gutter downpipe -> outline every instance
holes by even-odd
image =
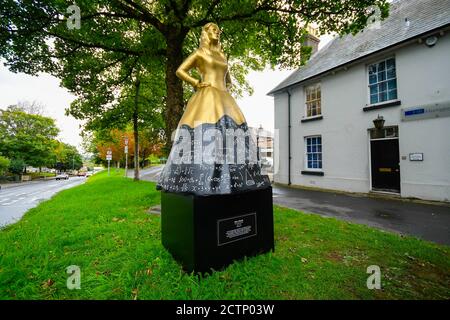
[[[291,153],[291,94],[289,89],[287,89],[288,99],[288,184],[290,187],[291,183],[291,158],[292,160]]]

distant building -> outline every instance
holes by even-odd
[[[250,127],[249,129],[257,144],[259,153],[261,159],[265,159],[269,158],[271,162],[273,159],[273,151],[274,153],[273,146],[274,145],[273,138],[273,133],[265,129],[261,126],[257,128],[253,127]]]
[[[316,187],[354,192],[387,192],[402,196],[450,202],[450,0],[403,0],[392,3],[389,17],[357,34],[336,38],[312,56],[306,65],[298,69],[268,94],[274,96],[275,112],[276,148],[274,181],[279,183]]]

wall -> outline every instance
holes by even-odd
[[[400,156],[406,156],[408,160],[401,160],[402,197],[415,197],[428,199],[450,201],[450,117],[439,118],[400,122],[399,130],[400,140]],[[444,37],[440,38],[435,46],[430,48],[424,45],[416,44],[398,51],[397,56],[400,63],[398,77],[402,80],[398,83],[402,101],[402,108],[414,107],[435,102],[450,101],[450,34],[447,33]],[[420,152],[424,153],[424,162],[409,162],[409,153]]]
[[[274,180],[280,183],[288,184],[288,120],[287,122],[288,114],[288,97],[286,92],[281,94],[277,94],[274,98],[274,103],[276,107],[274,129],[275,127],[274,138]]]
[[[320,79],[322,91],[322,120],[300,123],[304,113],[304,90],[302,85],[291,88],[292,154],[292,163],[291,176],[292,184],[356,192],[367,192],[371,191],[368,129],[373,127],[373,120],[380,114],[386,120],[385,125],[399,125],[400,157],[407,156],[407,160],[400,160],[401,169],[401,196],[446,201],[450,200],[450,117],[406,122],[401,122],[401,109],[434,102],[450,101],[450,36],[446,33],[432,49],[422,44],[415,43],[399,49],[376,56]],[[401,105],[377,110],[363,111],[368,102],[366,65],[391,56],[396,57],[398,95]],[[279,145],[280,167],[274,178],[276,182],[287,183],[287,93],[275,95],[275,127],[279,132],[279,139],[275,139],[275,145]],[[304,156],[304,136],[322,134],[324,177],[300,174],[305,169]],[[424,152],[424,162],[410,162],[408,155],[414,152]]]

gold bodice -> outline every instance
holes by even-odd
[[[231,79],[228,72],[228,66],[227,61],[222,53],[211,51],[207,49],[198,49],[185,60],[177,70],[177,76],[197,88],[200,81],[191,76],[189,72],[192,68],[196,68],[200,73],[202,78],[201,82],[206,85],[198,89],[196,93],[192,96],[180,121],[178,126],[185,124],[192,128],[203,123],[215,123],[225,115],[230,117],[239,125],[245,122],[245,119],[237,104],[227,90],[226,83],[231,83]]]
[[[228,66],[227,61],[223,54],[205,49],[198,49],[185,60],[180,66],[177,71],[177,76],[181,79],[189,83],[195,87],[200,81],[189,75],[189,71],[193,68],[196,68],[200,73],[202,77],[202,81],[200,82],[208,83],[212,86],[220,90],[226,90],[226,86],[225,82],[231,82],[228,72]]]

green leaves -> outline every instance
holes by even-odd
[[[1,156],[0,157],[0,175],[2,175],[6,172],[9,167],[11,162],[10,161],[8,158]]]
[[[56,163],[51,163],[56,165],[59,170],[67,170],[72,169],[79,170],[83,165],[83,161],[82,157],[76,148],[76,147],[70,145],[62,142],[56,141],[56,146],[54,150],[54,157],[53,161],[57,160]]]
[[[2,134],[0,137],[0,152],[11,159],[21,159],[28,165],[37,167],[44,166],[48,163],[49,158],[52,153],[55,146],[54,141],[59,132],[53,119],[37,115],[29,114],[11,107],[6,110],[0,110],[0,131]]]

